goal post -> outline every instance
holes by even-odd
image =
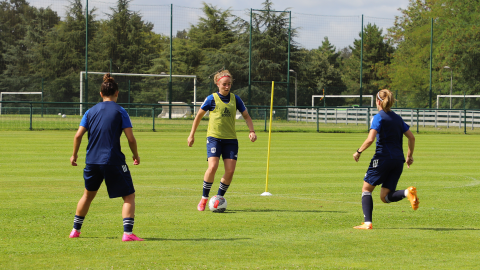
[[[193,99],[194,99],[193,104],[196,104],[197,80],[197,76],[195,75],[180,75],[158,74],[148,74],[126,73],[120,73],[100,72],[90,72],[89,70],[88,74],[97,74],[103,75],[107,73],[110,73],[112,77],[113,76],[126,76],[147,77],[163,77],[182,78],[193,78],[194,82],[194,95]],[[81,71],[80,74],[80,115],[83,115],[83,81],[84,77],[85,71]],[[194,114],[196,114],[196,108],[194,105]]]
[[[314,99],[317,98],[353,98],[357,98],[361,97],[370,98],[371,100],[371,107],[373,107],[374,101],[374,96],[372,95],[361,95],[363,96],[357,95],[312,95],[312,107],[314,107]]]
[[[39,94],[43,96],[43,92],[0,92],[0,115],[2,114],[2,103],[1,101],[3,101],[3,95],[12,94],[10,95],[20,94],[18,95],[27,94]]]
[[[439,98],[445,97],[448,98],[448,97],[453,98],[480,98],[480,95],[437,95],[437,102],[436,107],[438,110],[439,102]]]

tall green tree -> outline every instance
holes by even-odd
[[[46,80],[46,88],[45,101],[79,101],[79,85],[78,80],[79,76],[79,72],[85,70],[86,25],[86,18],[81,0],[73,0],[67,8],[65,20],[60,22],[46,34],[45,39],[42,45],[35,48],[35,61],[34,66],[37,74]],[[97,24],[94,13],[95,9],[89,10],[89,41],[94,36]]]
[[[383,31],[377,25],[368,23],[364,28],[363,37],[363,62],[362,79],[363,93],[364,95],[377,93],[376,92],[381,89],[389,86],[389,79],[385,72],[386,67],[389,65],[393,56],[394,48],[389,40],[384,39]],[[342,66],[343,80],[348,89],[344,94],[359,94],[360,82],[361,38],[360,39],[355,39],[353,46],[349,47],[352,53],[350,57],[344,60]],[[359,33],[360,38],[362,33]]]
[[[464,1],[442,0],[433,0],[428,2],[416,1],[411,1],[408,7],[402,11],[402,16],[396,18],[395,26],[389,29],[389,36],[396,42],[397,50],[389,74],[392,79],[392,86],[398,89],[404,89],[401,95],[405,105],[417,107],[427,107],[429,103],[430,81],[430,51],[431,19],[434,18],[433,25],[433,56],[432,85],[433,95],[432,106],[436,106],[435,94],[449,94],[450,88],[450,71],[453,71],[454,85],[452,94],[478,94],[480,86],[479,80],[480,74],[478,60],[480,60],[480,29],[477,22],[480,17],[479,1],[473,0]],[[467,101],[478,107],[480,103],[477,99]],[[462,108],[464,104],[459,100],[453,107]],[[449,66],[452,70],[446,70],[444,66]]]
[[[130,0],[118,0],[116,6],[110,9],[112,13],[107,15],[109,19],[100,22],[94,38],[91,42],[91,64],[92,70],[99,71],[108,71],[110,67],[110,60],[112,60],[112,71],[126,73],[146,73],[151,67],[152,61],[158,54],[160,39],[153,31],[153,23],[143,21],[141,14],[129,9]]]
[[[2,40],[2,46],[3,70],[0,76],[0,89],[3,91],[38,91],[40,87],[41,76],[38,76],[38,72],[35,68],[35,64],[37,60],[35,51],[42,47],[46,36],[51,30],[60,20],[59,16],[49,8],[39,8],[31,7],[26,1],[11,1],[9,5],[1,5],[8,11],[7,13],[13,21],[4,26],[8,30],[5,34],[5,40]]]

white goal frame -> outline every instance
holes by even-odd
[[[459,98],[480,98],[480,95],[437,95],[437,104],[436,108],[438,109],[439,102],[439,98],[442,97]]]
[[[0,92],[0,100],[1,102],[3,99],[3,95],[8,94],[38,94],[43,95],[43,92]],[[0,114],[1,116],[2,108],[2,103],[0,102]]]
[[[361,96],[359,95],[312,95],[312,107],[314,107],[314,98],[317,97],[321,97],[328,98],[326,97],[335,98],[358,98]],[[369,106],[373,107],[374,101],[374,96],[372,95],[362,95],[362,99],[363,97],[370,98],[371,100],[371,105]]]
[[[83,81],[84,75],[85,73],[92,74],[103,74],[110,73],[112,77],[113,76],[119,75],[120,76],[127,76],[148,77],[170,77],[170,75],[168,74],[147,74],[125,73],[121,73],[99,72],[89,72],[81,71],[80,74],[80,115],[83,115]],[[194,80],[194,104],[196,104],[196,92],[197,76],[195,75],[171,75],[171,77],[176,78],[193,78]],[[194,107],[194,112],[196,115],[196,107]]]

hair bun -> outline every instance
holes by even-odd
[[[110,76],[110,73],[106,73],[103,78],[103,82],[110,82],[114,81],[113,77]]]

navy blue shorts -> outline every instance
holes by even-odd
[[[232,159],[237,160],[238,152],[238,139],[220,139],[212,137],[207,137],[207,160],[211,157],[218,157],[222,156],[224,160],[225,159]]]
[[[104,179],[106,184],[108,193],[110,198],[123,197],[134,193],[135,191],[132,180],[130,172],[127,165],[105,165],[87,164],[84,171],[85,188],[89,191],[98,191]]]
[[[392,191],[395,191],[400,177],[402,173],[404,165],[404,160],[383,159],[379,159],[374,157],[371,161],[369,167],[365,176],[364,181],[374,186],[382,184],[382,187],[387,188]]]

